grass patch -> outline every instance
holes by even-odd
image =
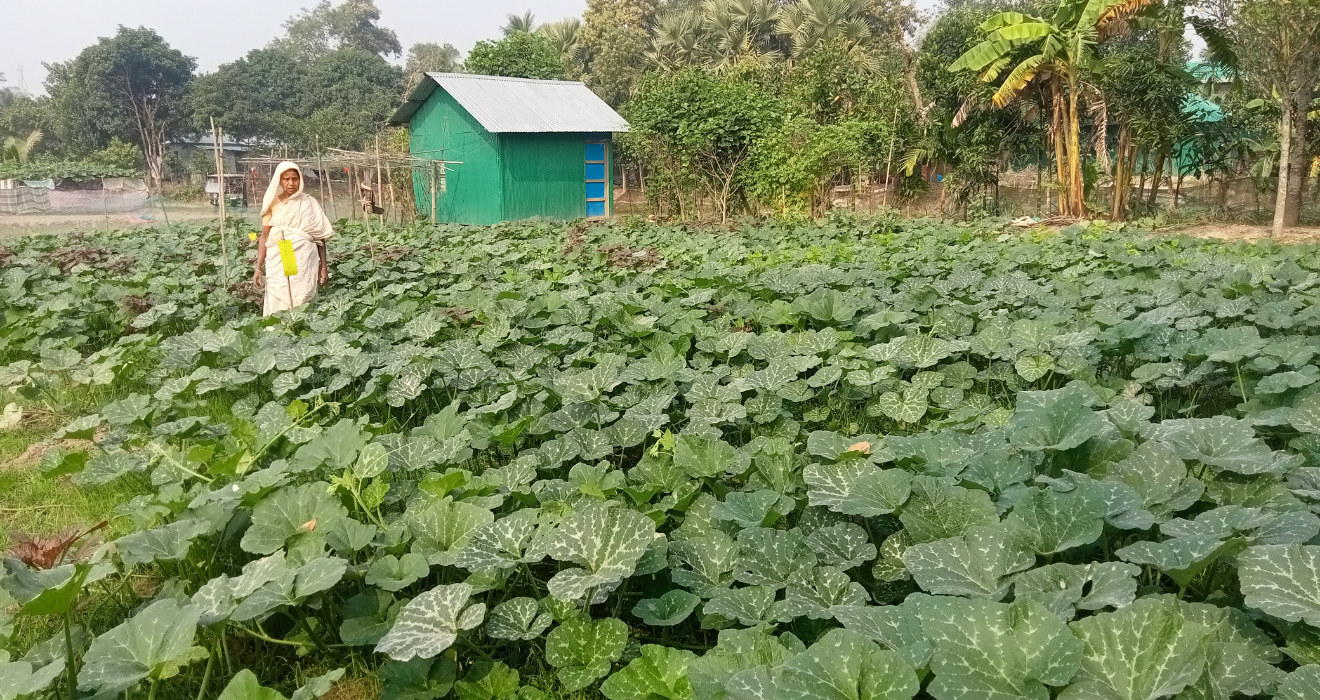
[[[39,442],[50,434],[49,430],[32,427],[21,427],[10,431],[0,432],[0,466],[0,471],[6,471],[12,466],[21,468],[22,465],[11,465],[11,462],[19,457],[32,445]]]
[[[0,472],[0,525],[0,548],[8,547],[14,533],[45,534],[73,526],[90,526],[107,519],[112,523],[104,532],[105,538],[113,538],[128,531],[131,527],[126,517],[115,518],[114,509],[137,494],[138,490],[127,480],[120,480],[104,486],[82,487],[73,484],[67,477],[49,478],[37,471],[34,464]],[[4,449],[9,449],[9,442],[0,442]]]

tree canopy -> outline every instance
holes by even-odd
[[[523,30],[515,30],[499,41],[479,41],[469,54],[465,63],[466,71],[474,74],[551,80],[558,80],[566,77],[559,53],[549,38],[544,35],[531,33]]]
[[[54,117],[54,130],[68,147],[88,152],[104,147],[115,137],[136,143],[144,152],[148,172],[154,182],[159,182],[163,174],[163,145],[166,138],[186,131],[189,115],[188,92],[197,62],[168,45],[154,30],[143,27],[134,29],[120,26],[113,37],[103,38],[68,62],[48,65],[49,75],[45,85],[50,96]]]

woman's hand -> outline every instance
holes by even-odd
[[[318,284],[323,285],[327,284],[329,276],[328,273],[328,266],[323,263],[319,269]]]
[[[263,274],[261,266],[259,265],[254,267],[254,271],[252,279],[254,285],[259,288],[263,286]]]

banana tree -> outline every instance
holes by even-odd
[[[1016,12],[1004,12],[992,16],[978,27],[986,34],[982,42],[971,48],[948,67],[950,71],[970,70],[981,72],[981,78],[988,82],[994,81],[1012,64],[1016,63],[993,96],[996,107],[1008,105],[1034,81],[1047,81],[1054,106],[1055,155],[1060,181],[1060,214],[1079,216],[1084,213],[1084,193],[1080,157],[1080,124],[1078,100],[1083,74],[1102,67],[1095,47],[1107,37],[1125,30],[1131,16],[1152,0],[1063,0],[1052,18],[1047,19]]]

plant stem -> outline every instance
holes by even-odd
[[[147,700],[155,700],[156,691],[159,684],[159,679],[153,679],[150,685],[148,696]]]
[[[305,645],[301,643],[273,638],[244,626],[239,623],[234,625],[252,637],[265,642],[275,644],[300,647]]]
[[[323,651],[328,651],[327,647],[309,623],[305,614],[299,609],[298,614],[299,622],[317,648]]]
[[[72,621],[72,610],[67,610],[64,615],[64,630],[66,653],[66,666],[69,696],[69,700],[76,700],[77,696],[77,678],[76,661],[74,657],[74,651],[71,633]]]
[[[195,700],[202,700],[204,699],[209,680],[217,654],[214,643],[209,650],[208,659],[197,695]]]
[[[227,640],[227,629],[229,621],[222,623],[218,635],[220,646],[220,650],[224,657],[226,673],[226,677],[231,677],[235,674],[232,669],[232,661],[228,647]]]
[[[494,662],[495,660],[484,651],[464,637],[461,636],[457,638],[470,650],[475,652],[484,658],[489,661]]]
[[[637,638],[642,640],[660,643],[668,646],[703,652],[707,651],[711,648],[706,646],[677,642],[650,635],[638,634]]]

